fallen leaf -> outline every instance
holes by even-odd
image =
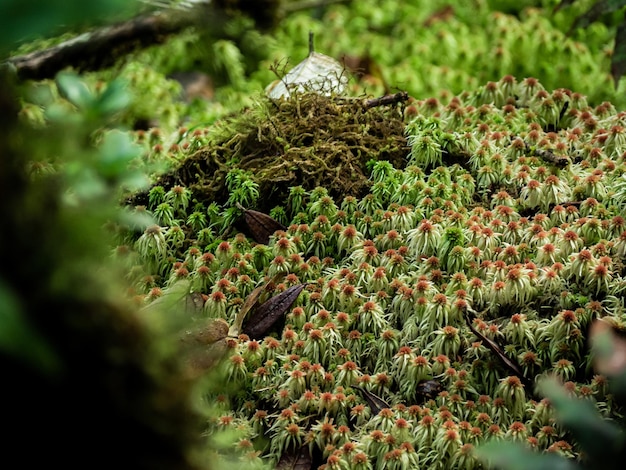
[[[237,203],[237,207],[244,212],[244,221],[252,237],[257,243],[268,244],[271,236],[278,230],[286,230],[286,227],[268,215],[258,211],[247,209]]]
[[[363,396],[363,397],[372,411],[373,415],[377,415],[382,409],[391,408],[389,404],[379,397],[371,392],[362,387],[358,386],[353,386],[353,388],[359,391]]]
[[[518,363],[514,360],[508,357],[499,345],[485,336],[473,327],[470,317],[466,316],[466,322],[474,335],[475,335],[497,356],[511,372],[519,378],[526,388],[529,394],[533,394],[533,383],[529,379],[525,377]]]
[[[285,272],[280,272],[261,286],[257,286],[246,298],[242,306],[229,330],[229,336],[236,337],[240,334],[244,320],[249,311],[251,311],[257,304],[262,294],[267,291],[276,283],[285,276]]]
[[[222,319],[210,319],[205,321],[201,326],[184,330],[179,334],[180,344],[180,352],[190,375],[196,376],[217,364],[224,356],[228,349],[227,340],[229,329],[228,323]]]
[[[436,398],[443,389],[441,383],[436,380],[422,380],[417,384],[416,389],[417,393],[421,396],[427,399],[432,399]]]
[[[243,326],[242,332],[253,339],[258,339],[264,336],[279,318],[283,316],[295,301],[307,284],[298,284],[288,288],[284,291],[272,297],[256,308],[253,314]]]

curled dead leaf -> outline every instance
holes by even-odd
[[[228,323],[222,319],[209,319],[201,326],[191,329],[187,329],[180,333],[179,339],[181,355],[190,375],[196,376],[216,365],[224,356],[228,349],[227,340],[229,329]]]
[[[250,338],[257,339],[261,338],[267,333],[277,320],[283,316],[295,301],[307,284],[298,284],[288,288],[284,291],[272,297],[260,305],[256,307],[252,315],[243,326],[242,333],[247,334]]]
[[[257,243],[268,244],[271,236],[277,231],[282,230],[286,230],[286,227],[268,215],[258,211],[247,209],[237,203],[237,207],[244,212],[244,221],[252,237]]]
[[[233,324],[229,330],[229,336],[235,337],[241,334],[243,323],[248,313],[256,307],[262,294],[273,289],[274,284],[284,277],[285,273],[282,272],[277,274],[262,285],[256,287],[246,298],[238,314],[237,315]]]
[[[343,66],[340,62],[329,56],[315,52],[311,52],[306,58],[287,73],[282,79],[276,80],[269,85],[266,89],[266,94],[272,99],[278,99],[282,97],[288,97],[294,92],[298,92],[311,91],[328,96],[334,93],[340,94],[345,90],[348,80]]]

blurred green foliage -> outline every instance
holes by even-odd
[[[3,162],[4,219],[14,230],[0,236],[4,250],[0,275],[0,350],[10,360],[35,370],[27,385],[40,388],[39,376],[63,377],[69,366],[96,373],[102,370],[77,355],[85,344],[105,348],[98,362],[113,358],[114,365],[105,371],[113,376],[122,368],[130,376],[124,410],[140,421],[137,430],[156,433],[155,442],[164,442],[173,461],[185,458],[179,452],[191,433],[184,425],[197,417],[189,408],[186,384],[161,395],[153,390],[180,378],[168,355],[144,333],[131,308],[124,301],[116,264],[107,265],[112,244],[102,227],[116,221],[143,231],[153,220],[149,214],[123,212],[117,204],[124,193],[145,187],[149,168],[137,160],[148,146],[178,145],[179,127],[208,125],[251,104],[265,86],[308,54],[308,30],[315,32],[317,50],[337,58],[356,57],[367,73],[350,88],[350,95],[378,95],[401,88],[418,99],[434,96],[444,99],[508,75],[537,77],[548,89],[566,87],[586,95],[592,105],[611,100],[619,109],[626,105],[623,82],[615,89],[608,74],[615,23],[594,23],[584,30],[566,34],[585,1],[553,14],[554,1],[488,1],[452,2],[450,10],[426,1],[367,0],[291,14],[271,33],[258,32],[249,18],[234,16],[218,34],[195,27],[165,43],[127,57],[113,68],[80,76],[67,71],[53,80],[16,86],[24,121],[4,128],[7,152],[16,156]],[[128,18],[134,7],[130,2],[68,2],[10,1],[0,5],[0,55],[5,56],[33,39],[62,35],[59,25],[69,25],[76,30],[107,20]],[[561,418],[592,459],[604,455],[608,442],[619,452],[624,439],[621,431],[550,384],[544,390],[561,414]],[[181,85],[170,77],[170,73],[200,70],[213,78],[212,99],[183,101]],[[553,455],[538,458],[517,449],[498,447],[491,455],[501,466],[532,463],[537,468],[573,468],[573,464]],[[165,416],[153,421],[131,411],[141,403],[147,388]],[[90,396],[50,394],[67,407],[75,402],[89,409],[90,400],[107,399],[108,389]],[[21,411],[19,431],[32,432],[43,406]],[[197,216],[189,220],[214,243],[206,218]],[[130,129],[142,127],[157,129],[139,145]],[[238,435],[230,430],[218,437],[225,450]],[[232,202],[254,200],[256,187],[235,196]],[[76,344],[71,341],[75,322],[87,324]],[[104,329],[111,337],[100,338],[97,322],[104,318],[112,322]],[[446,254],[457,245],[454,232],[446,233]],[[119,328],[128,333],[120,343],[108,344]],[[103,425],[91,415],[71,423]],[[105,315],[97,308],[85,313],[91,302],[104,304]],[[45,335],[67,327],[62,340]],[[94,417],[105,420],[107,407],[98,401],[101,411]],[[56,308],[65,308],[58,324],[53,316]],[[34,398],[41,391],[30,389],[23,397]],[[157,400],[174,399],[170,408]],[[61,421],[66,410],[51,415]],[[132,394],[135,379],[143,385]],[[163,199],[163,216],[171,201]],[[111,302],[116,315],[106,316]],[[73,309],[85,315],[76,321]],[[19,398],[21,390],[16,389],[10,398]],[[71,386],[88,379],[81,375]],[[94,389],[103,385],[92,377]]]
[[[103,19],[109,22],[127,18],[137,10],[137,3],[119,0],[87,2],[87,3],[76,0],[70,0],[63,2],[49,2],[38,0],[4,0],[0,5],[0,25],[0,57],[5,57],[10,50],[14,50],[17,45],[39,38],[62,34],[70,28],[80,29],[97,24],[103,24]]]
[[[622,423],[609,420],[602,416],[590,401],[575,397],[565,389],[562,383],[553,378],[542,379],[538,387],[542,396],[547,397],[555,409],[558,423],[568,431],[581,449],[581,461],[574,461],[556,453],[537,453],[522,445],[509,442],[507,443],[492,441],[482,446],[478,451],[481,458],[499,470],[521,470],[525,469],[546,470],[565,470],[601,469],[609,470],[623,468],[623,463],[626,456],[626,430]],[[607,334],[595,338],[594,345],[596,357],[621,363],[624,345],[622,339],[617,339]],[[611,392],[619,401],[626,395],[626,371],[622,370],[609,375]]]
[[[149,469],[204,469],[218,466],[207,454],[213,448],[204,444],[198,454],[199,434],[209,409],[173,352],[175,343],[161,332],[161,336],[125,294],[124,267],[112,258],[114,223],[145,227],[149,221],[143,214],[129,214],[118,204],[123,194],[143,187],[149,182],[142,168],[136,164],[142,150],[117,121],[131,100],[126,85],[116,80],[94,87],[72,72],[63,72],[50,84],[16,83],[9,70],[0,71],[0,213],[3,228],[0,233],[0,365],[6,378],[0,394],[6,436],[4,458],[27,468],[58,464],[66,468],[110,468],[117,465]],[[82,27],[105,14],[109,19],[127,7],[120,2],[31,2],[3,2],[0,16],[1,50],[15,47],[14,41],[34,35],[47,35],[57,28]]]

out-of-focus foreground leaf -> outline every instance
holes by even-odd
[[[44,338],[34,329],[28,323],[20,308],[18,300],[0,278],[0,350],[20,358],[26,363],[44,372],[57,372],[60,365],[59,360]]]
[[[560,456],[556,454],[542,454],[533,451],[521,445],[509,442],[503,442],[499,440],[494,440],[477,449],[477,456],[482,460],[489,463],[489,468],[495,468],[499,470],[578,470],[581,468],[572,461]]]
[[[180,335],[180,343],[183,359],[191,376],[197,376],[215,366],[225,355],[228,350],[227,340],[229,325],[224,319],[206,319],[202,324],[191,329],[185,329]]]
[[[558,422],[572,433],[576,442],[583,448],[587,461],[601,463],[605,469],[620,468],[620,464],[617,460],[617,456],[624,447],[625,439],[624,432],[616,424],[601,417],[592,402],[571,397],[561,385],[554,380],[544,380],[539,386],[540,390],[550,401],[556,410]]]
[[[61,27],[65,28],[69,25],[82,25],[95,21],[99,21],[103,18],[112,19],[112,15],[122,18],[137,10],[138,2],[119,0],[88,2],[77,0],[67,0],[61,9],[58,3],[44,0],[5,0],[0,3],[0,57],[13,48],[21,41],[31,40],[35,37],[47,34]]]
[[[626,397],[626,339],[623,334],[607,319],[602,318],[594,321],[590,330],[590,341],[594,357],[593,365],[596,372],[609,378],[609,384],[611,392],[617,400],[625,401]]]

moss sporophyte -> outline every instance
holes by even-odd
[[[482,463],[475,451],[489,440],[516,441],[529,448],[581,459],[581,447],[559,422],[550,402],[538,395],[534,385],[546,376],[558,376],[570,395],[588,402],[606,419],[617,419],[624,411],[608,392],[607,379],[595,371],[588,345],[590,325],[598,318],[611,319],[616,328],[623,328],[626,254],[625,211],[626,115],[607,105],[591,108],[584,98],[568,90],[547,90],[531,78],[519,81],[508,76],[473,93],[465,93],[446,101],[414,100],[404,128],[408,144],[401,164],[370,163],[371,179],[355,193],[344,194],[303,179],[271,201],[287,218],[285,228],[274,233],[267,244],[255,242],[240,229],[218,234],[219,213],[233,201],[205,201],[197,180],[152,189],[148,206],[161,225],[150,226],[122,251],[134,250],[144,269],[132,273],[146,305],[166,295],[177,283],[190,282],[204,304],[192,319],[222,318],[231,326],[252,294],[261,303],[299,284],[307,284],[277,322],[257,339],[236,333],[230,338],[222,365],[227,382],[233,385],[224,414],[239,423],[243,441],[231,451],[244,460],[251,447],[274,464],[303,449],[327,468],[478,468]],[[229,192],[268,207],[259,175],[231,171],[227,184]]]

